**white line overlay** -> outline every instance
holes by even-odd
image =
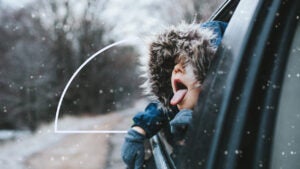
[[[69,87],[73,80],[81,70],[87,64],[93,59],[100,54],[105,51],[115,46],[116,46],[129,42],[133,42],[139,39],[136,37],[132,37],[127,39],[126,39],[116,42],[105,47],[99,50],[87,59],[74,73],[69,80],[64,89],[61,95],[57,108],[55,117],[54,130],[55,133],[70,134],[100,134],[98,133],[106,134],[123,133],[127,133],[127,131],[125,130],[58,130],[57,124],[60,110],[63,99]]]

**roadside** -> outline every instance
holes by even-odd
[[[10,142],[0,144],[0,163],[1,169],[54,169],[77,169],[81,168],[90,169],[99,169],[126,168],[120,158],[120,150],[125,134],[57,134],[53,132],[53,123],[43,126],[34,134],[30,134],[22,137]],[[112,113],[106,115],[77,117],[73,117],[69,116],[59,120],[59,125],[67,128],[76,130],[80,129],[97,130],[101,129],[112,130],[127,130],[131,123],[131,119],[133,115],[144,108],[146,103],[144,100],[140,100],[133,107],[125,110]]]

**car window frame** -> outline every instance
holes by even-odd
[[[259,2],[252,3],[248,1],[248,5],[242,4],[246,1],[240,1],[229,23],[224,35],[221,46],[219,48],[216,55],[216,59],[211,69],[212,70],[207,77],[203,85],[204,89],[200,95],[198,103],[195,112],[194,125],[196,125],[195,123],[200,123],[199,128],[191,132],[196,134],[199,138],[200,142],[193,143],[192,138],[190,144],[194,145],[198,144],[205,145],[199,149],[200,154],[194,155],[189,155],[191,156],[180,165],[185,166],[192,168],[199,164],[199,167],[213,168],[214,163],[218,149],[220,138],[223,133],[222,128],[225,122],[227,106],[229,106],[229,98],[231,97],[233,88],[238,72],[242,58],[241,56],[245,49],[246,44],[245,39],[249,39],[251,30],[253,29],[253,20],[240,20],[241,15],[246,18],[252,18],[257,9]],[[245,6],[252,7],[251,13],[243,13]],[[200,161],[193,165],[188,166],[189,161],[196,162],[195,158],[200,158]],[[237,30],[239,30],[239,37],[230,35],[235,35]],[[221,88],[223,89],[222,94],[216,93]],[[228,81],[223,84],[218,84],[218,81]],[[222,102],[224,99],[223,103],[215,103],[218,102]],[[215,138],[211,138],[213,134]],[[208,154],[208,160],[207,161],[207,153]],[[219,114],[223,111],[222,115]],[[221,80],[226,79],[228,80]]]

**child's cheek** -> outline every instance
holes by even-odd
[[[187,64],[189,65],[186,65],[185,69],[186,73],[186,76],[193,81],[196,81],[196,77],[193,71],[193,68],[191,64]]]

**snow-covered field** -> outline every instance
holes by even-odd
[[[22,135],[14,140],[3,143],[0,143],[0,168],[3,169],[76,169],[82,168],[87,169],[106,169],[125,168],[125,167],[120,158],[120,148],[125,134],[60,134],[54,133],[54,124],[52,123],[40,127],[36,133]],[[132,116],[136,113],[143,110],[146,104],[145,100],[137,102],[132,108],[104,115],[77,117],[67,116],[59,120],[59,129],[74,130],[126,130],[130,127]]]

